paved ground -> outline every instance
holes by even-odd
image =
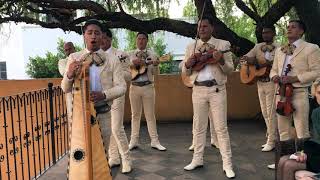
[[[158,125],[159,134],[162,145],[166,146],[168,150],[164,152],[160,152],[150,148],[150,142],[145,124],[141,125],[140,141],[141,145],[139,149],[134,149],[131,153],[133,161],[133,171],[128,174],[122,174],[119,167],[112,168],[112,174],[115,180],[127,180],[131,179],[144,180],[162,180],[166,179],[179,180],[222,180],[227,179],[222,171],[222,164],[220,155],[218,150],[209,145],[209,133],[207,136],[207,146],[205,150],[204,163],[204,167],[195,170],[191,172],[184,171],[183,167],[191,161],[192,156],[192,152],[187,149],[191,142],[191,123],[164,123]],[[236,120],[229,123],[229,131],[231,135],[231,141],[233,156],[234,169],[236,173],[236,179],[243,180],[270,180],[274,179],[274,172],[265,167],[274,160],[273,152],[261,152],[260,146],[265,142],[265,129],[262,121],[238,121]],[[44,175],[39,178],[42,180],[61,180],[66,179],[66,171],[68,158],[63,158],[59,163],[47,171]],[[126,132],[130,133],[130,126],[126,125]]]

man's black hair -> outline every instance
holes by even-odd
[[[214,22],[212,17],[208,16],[203,16],[202,18],[202,22],[203,20],[207,20],[209,23],[210,24],[213,26],[214,26]],[[200,20],[199,18],[199,20],[198,23]]]
[[[100,27],[101,31],[103,28],[103,27],[102,23],[95,19],[91,19],[87,21],[86,22],[83,27],[83,33],[84,33],[89,25],[95,25],[99,27]]]
[[[102,32],[105,33],[108,37],[112,39],[112,35],[113,36],[111,31],[105,24],[102,29]]]
[[[299,20],[290,20],[289,23],[290,23],[294,22],[298,24],[299,26],[304,32],[305,33],[307,29],[305,23],[303,21]]]
[[[145,32],[141,31],[137,33],[136,37],[138,37],[138,35],[143,34],[141,35],[145,35],[148,40],[148,34]]]
[[[265,25],[264,24],[263,29],[270,29],[275,33],[276,33],[275,26],[273,25]]]

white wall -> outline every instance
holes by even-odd
[[[23,79],[27,78],[27,75],[25,74],[25,70],[23,58],[23,46],[21,30],[17,25],[13,24],[5,24],[1,27],[0,44],[0,61],[5,61],[7,66],[7,78],[10,79]]]

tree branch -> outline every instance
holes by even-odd
[[[68,26],[65,23],[63,27],[60,23],[52,22],[46,22],[38,20],[33,18],[27,17],[5,17],[0,19],[0,24],[3,23],[10,22],[8,21],[20,22],[24,22],[28,24],[36,24],[42,26],[40,27],[49,28],[59,28],[65,31],[74,31],[79,33],[81,32],[81,28],[78,26]]]
[[[204,10],[204,13],[203,14],[209,15],[213,17],[216,17],[216,13],[211,0],[195,0],[195,5],[197,9],[198,15],[199,18],[200,16],[204,5],[206,6]]]
[[[273,25],[274,24],[283,16],[293,7],[294,3],[297,0],[279,0],[274,4],[273,4],[262,18],[263,20],[263,24]]]
[[[257,10],[257,8],[253,1],[254,0],[249,0],[250,5],[252,9],[253,9],[256,14],[259,14]]]
[[[123,8],[121,4],[120,0],[116,0],[118,5],[121,12],[124,12]]]
[[[107,5],[110,12],[111,10],[111,0],[107,0]]]
[[[242,11],[255,21],[258,22],[262,21],[261,20],[261,17],[256,13],[254,12],[248,7],[246,5],[242,0],[235,0],[236,6]]]
[[[101,5],[95,2],[91,1],[70,1],[52,0],[29,0],[29,2],[32,2],[39,5],[39,6],[43,6],[42,3],[45,3],[47,7],[55,8],[74,9],[83,9],[92,11],[96,13],[97,14],[102,14],[106,12],[106,9]]]

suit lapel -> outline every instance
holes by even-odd
[[[99,68],[99,74],[101,77],[101,74],[107,66],[107,62],[103,62],[105,63]]]
[[[300,46],[295,50],[293,56],[292,55],[292,60],[296,59],[294,57],[298,55],[306,46],[307,43],[303,42],[305,41],[302,41]]]
[[[99,69],[99,74],[101,77],[101,74],[103,71],[107,66],[107,60],[109,57],[108,58],[108,53],[104,52],[100,53],[105,56],[106,56],[105,58],[105,62],[104,62],[102,66],[101,64],[101,67]]]
[[[280,74],[282,74],[284,64],[286,56],[286,54],[281,51],[280,50],[280,55],[278,64],[280,65],[279,71],[280,69]]]

